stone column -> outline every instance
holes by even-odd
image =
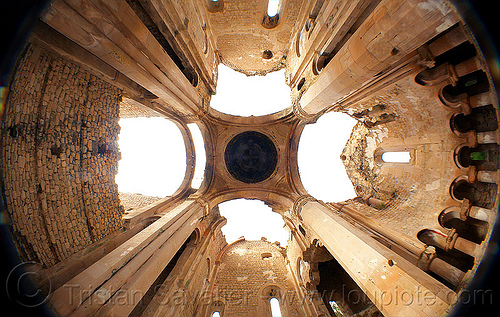
[[[83,316],[100,315],[127,316],[147,291],[151,285],[197,226],[204,213],[204,206],[197,200],[186,200],[105,256],[59,288],[53,292],[51,303],[55,311],[61,315]]]
[[[409,237],[389,227],[385,226],[378,221],[370,218],[360,213],[350,206],[331,203],[330,205],[335,209],[348,215],[362,225],[370,229],[389,240],[396,246],[393,250],[401,256],[417,267],[425,271],[429,270],[439,275],[452,284],[456,286],[462,281],[465,273],[448,263],[436,257],[435,251],[431,252],[432,249],[427,248],[425,244],[417,240],[415,241]]]
[[[446,311],[456,296],[455,292],[425,273],[391,250],[378,243],[367,234],[346,221],[324,204],[313,200],[309,200],[296,210],[302,219],[304,224],[318,237],[328,250],[370,299],[385,316],[392,316],[443,315]]]
[[[429,1],[397,1],[383,0],[322,71],[316,82],[305,92],[300,101],[301,108],[309,116],[314,116],[349,95],[377,79],[383,74],[398,65],[420,46],[459,21],[458,17],[453,11],[452,7],[445,2],[433,0]]]
[[[157,104],[165,104],[183,114],[195,114],[202,105],[202,99],[165,50],[158,42],[128,4],[124,1],[98,1],[76,0],[74,1],[56,1],[50,4],[42,18],[45,23],[66,37],[82,47],[134,82],[144,87],[163,101]]]

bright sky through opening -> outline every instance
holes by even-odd
[[[400,151],[398,152],[385,152],[383,153],[381,158],[384,162],[389,163],[393,162],[394,163],[409,163],[409,162],[411,158],[410,153],[407,151]]]
[[[247,240],[259,240],[263,237],[266,237],[268,241],[272,242],[279,241],[281,246],[286,247],[288,236],[288,232],[283,228],[285,224],[280,214],[273,212],[269,206],[265,205],[262,201],[256,200],[236,199],[219,204],[219,208],[221,215],[228,219],[227,225],[222,227],[222,231],[228,243],[232,243],[242,236]]]
[[[276,15],[278,13],[279,5],[279,0],[270,0],[268,1],[268,5],[267,12],[268,16],[272,17]]]
[[[356,197],[356,195],[351,182],[348,177],[340,157],[344,147],[350,136],[353,127],[357,121],[346,114],[334,112],[329,112],[320,117],[316,123],[305,127],[300,139],[298,154],[298,162],[300,177],[303,184],[308,193],[314,197],[322,200],[326,202],[337,202]]]
[[[273,297],[272,299],[271,297],[270,303],[272,315],[272,317],[280,317],[282,316],[278,299]]]
[[[259,116],[274,113],[284,109],[291,105],[290,96],[290,89],[286,84],[283,70],[270,73],[265,76],[249,76],[235,71],[220,63],[218,71],[217,93],[212,97],[210,106],[219,111],[228,114],[240,116]]]
[[[195,149],[195,171],[191,187],[197,190],[201,186],[204,176],[205,167],[206,163],[206,155],[203,138],[201,131],[196,123],[187,124],[192,136]]]
[[[118,140],[122,158],[119,162],[119,169],[115,179],[120,192],[139,193],[145,195],[163,197],[173,194],[179,187],[184,179],[186,167],[186,156],[185,147],[181,132],[174,123],[164,118],[138,118],[120,119],[119,123],[121,128]]]

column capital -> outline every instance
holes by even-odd
[[[292,109],[295,116],[307,124],[313,123],[317,123],[316,122],[323,113],[324,112],[322,112],[315,114],[310,114],[303,109],[300,104],[299,99],[297,99],[292,105]]]
[[[303,206],[307,203],[311,201],[317,201],[317,199],[316,199],[310,195],[302,195],[296,200],[295,201],[293,205],[293,209],[292,212],[301,219],[300,213],[302,209]]]

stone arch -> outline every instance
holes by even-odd
[[[214,13],[223,11],[224,7],[224,0],[206,0],[206,5],[209,12]]]
[[[198,227],[194,229],[194,230],[189,237],[189,243],[193,245],[194,245],[198,244],[201,240],[201,235],[202,237],[201,231],[199,227]]]
[[[225,316],[224,314],[225,306],[224,299],[222,298],[218,298],[218,299],[212,302],[208,310],[209,313],[208,313],[207,317],[214,317],[215,312],[219,312],[219,316],[221,317]]]
[[[189,191],[194,175],[196,155],[193,138],[188,126],[184,121],[175,119],[173,121],[177,126],[181,132],[184,141],[186,153],[186,171],[185,176],[179,188],[172,196],[182,195]]]
[[[454,180],[450,187],[450,194],[453,199],[457,201],[462,202],[466,199],[471,203],[469,204],[476,206],[489,209],[493,207],[495,203],[497,195],[498,185],[495,183],[490,183],[482,182],[478,181],[470,182],[466,175],[461,175]]]
[[[144,228],[145,228],[150,225],[154,222],[160,218],[162,217],[158,215],[154,215],[146,218],[141,221],[142,224]]]
[[[197,122],[187,124],[193,142],[195,157],[193,178],[191,182],[191,187],[194,189],[198,189],[202,187],[205,181],[205,173],[207,165],[207,155],[205,138],[202,131],[200,127],[201,124]]]
[[[276,210],[284,208],[292,208],[294,201],[294,197],[286,193],[279,191],[271,191],[259,188],[252,188],[248,189],[242,189],[232,190],[230,189],[219,193],[215,196],[211,198],[211,204],[216,205],[230,200],[239,199],[260,200],[269,205],[275,207],[283,207],[281,208],[277,208]]]
[[[269,8],[270,2],[273,0],[268,0],[267,5],[264,12],[262,17],[261,24],[264,28],[269,29],[273,29],[282,23],[281,22],[280,15],[282,15],[284,11],[284,9],[283,11],[285,1],[284,0],[280,0],[278,5],[278,9],[276,13],[277,14],[271,15],[269,13]]]
[[[488,144],[479,144],[476,146],[471,146],[468,144],[462,144],[456,147],[454,153],[454,159],[457,167],[463,170],[472,167],[479,171],[493,171],[498,170],[499,166],[499,149],[498,144],[494,143],[490,143]]]
[[[265,317],[271,316],[271,305],[270,303],[271,299],[276,298],[279,302],[282,316],[288,316],[287,301],[286,292],[284,287],[278,284],[269,284],[262,286],[258,293],[259,294],[258,313],[259,316],[267,316]]]

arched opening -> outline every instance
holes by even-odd
[[[267,14],[269,17],[273,17],[277,15],[279,11],[279,8],[280,0],[268,0]]]
[[[265,59],[271,59],[274,55],[272,51],[270,50],[264,50],[262,53],[262,58]]]
[[[187,124],[192,136],[195,149],[195,167],[194,176],[191,185],[192,188],[196,189],[200,188],[204,178],[205,167],[206,163],[206,154],[203,136],[199,127],[196,123]]]
[[[499,169],[499,146],[495,143],[490,144],[480,144],[475,147],[471,147],[464,145],[458,147],[455,151],[454,155],[456,164],[460,168],[467,168],[471,166],[475,166],[477,170],[484,170],[493,171]]]
[[[231,243],[244,236],[246,240],[259,240],[263,237],[272,242],[278,241],[282,247],[287,245],[288,233],[284,228],[284,221],[280,214],[272,211],[272,209],[263,202],[258,200],[236,199],[219,204],[220,214],[227,219],[227,224],[221,228],[227,242]]]
[[[213,317],[221,317],[225,315],[224,312],[224,303],[221,301],[217,300],[212,302],[211,307],[209,311],[211,312],[210,316]]]
[[[211,268],[211,262],[210,258],[208,258],[206,259],[207,265],[207,279],[210,278]]]
[[[272,317],[280,317],[282,316],[280,306],[279,300],[275,297],[274,297],[270,299],[270,305],[271,309]]]
[[[463,201],[464,199],[468,199],[471,205],[472,205],[489,209],[493,207],[495,202],[498,188],[497,184],[491,183],[478,182],[470,183],[465,179],[456,179],[451,186],[450,189],[451,196],[458,201]]]
[[[356,196],[352,184],[347,175],[341,156],[344,147],[350,136],[352,130],[357,121],[344,113],[331,112],[320,117],[317,123],[306,126],[300,138],[298,153],[298,164],[301,181],[308,193],[318,199],[325,201],[341,201],[352,198]]]
[[[119,144],[121,155],[118,172],[115,179],[120,192],[137,193],[148,196],[165,197],[171,195],[177,190],[184,179],[186,168],[186,153],[184,141],[181,132],[174,123],[164,118],[157,117],[155,118],[136,118],[120,119],[119,123],[121,128],[119,139]]]
[[[206,0],[207,8],[209,12],[213,13],[222,11],[224,7],[224,1],[222,0]]]
[[[391,152],[386,152],[382,153],[381,158],[383,162],[388,163],[409,163],[411,159],[411,156],[409,151],[389,151]]]
[[[307,236],[306,231],[302,226],[303,225],[299,225],[299,230],[304,237],[305,237]]]
[[[310,282],[309,274],[310,268],[310,264],[306,261],[303,260],[300,256],[297,260],[297,276],[299,280],[299,282],[305,285]]]
[[[263,17],[261,23],[262,26],[267,29],[271,29],[277,27],[280,22],[280,18],[281,2],[280,0],[268,0],[268,4],[266,12],[265,12]]]
[[[370,316],[378,316],[378,310],[371,301],[337,260],[327,252],[332,257],[328,260],[325,258],[318,262],[312,261],[310,267],[314,272],[314,275],[319,276],[314,283],[316,290],[321,295],[321,299],[325,305],[328,311],[330,316],[349,316],[362,315],[362,312],[372,311],[372,314],[367,314]]]
[[[448,229],[455,229],[457,234],[461,237],[479,244],[485,239],[487,232],[488,227],[488,223],[468,216],[465,220],[460,218],[460,209],[457,207],[449,207],[442,211],[438,217],[438,221],[443,228]]]
[[[210,105],[213,109],[227,114],[239,116],[262,116],[280,111],[290,106],[290,89],[285,81],[284,70],[273,72],[263,76],[250,76],[237,72],[222,64],[219,64],[218,71],[217,94],[212,97]]]
[[[306,81],[305,78],[302,78],[297,85],[297,90],[300,91],[303,87]]]
[[[450,124],[452,130],[456,133],[466,133],[472,130],[479,132],[493,131],[498,128],[498,123],[496,111],[492,104],[487,106],[477,107],[472,109],[470,114],[466,115],[462,113],[456,114],[451,117]]]

